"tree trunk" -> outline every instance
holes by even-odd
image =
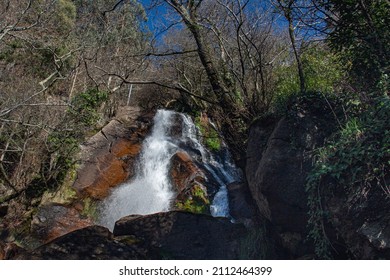
[[[300,55],[297,49],[295,41],[295,37],[293,25],[292,20],[291,22],[289,18],[289,34],[293,50],[297,63],[298,72],[300,84],[300,90],[301,92],[305,92],[305,81],[302,63]]]
[[[197,52],[201,62],[206,72],[209,81],[213,91],[216,97],[222,108],[225,112],[230,113],[234,111],[234,105],[233,107],[234,100],[231,99],[232,94],[231,90],[225,84],[222,77],[219,73],[212,60],[212,56],[209,51],[207,44],[204,39],[201,33],[201,26],[197,22],[195,12],[196,14],[196,10],[192,9],[187,9],[181,4],[178,1],[172,0],[166,2],[170,5],[177,11],[183,20],[185,24],[190,31],[194,38],[197,46]]]
[[[286,7],[285,7],[280,4],[282,8],[289,25],[289,35],[297,65],[300,84],[300,91],[304,93],[306,89],[305,80],[302,63],[299,51],[298,50],[296,44],[292,14],[292,6],[293,1],[290,1],[288,6]]]

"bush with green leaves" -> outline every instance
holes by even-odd
[[[48,135],[46,143],[47,153],[42,161],[40,171],[35,176],[29,185],[26,190],[26,195],[31,198],[39,197],[47,190],[56,190],[63,182],[69,169],[75,164],[74,156],[79,149],[79,144],[84,140],[87,131],[93,129],[100,118],[99,113],[99,108],[107,98],[107,93],[99,91],[96,89],[91,89],[78,95],[72,100],[71,105],[64,119],[62,124]],[[66,128],[71,126],[71,130]]]
[[[337,87],[340,83],[345,75],[345,69],[341,64],[338,56],[332,53],[324,45],[311,45],[303,52],[301,57],[304,70],[306,89],[307,92],[322,92],[327,93],[334,92]],[[280,103],[285,103],[293,95],[300,91],[299,78],[296,69],[296,61],[279,66],[276,70],[276,75],[277,79],[276,86],[276,91],[274,105]]]
[[[99,113],[99,108],[104,102],[108,100],[108,93],[94,88],[81,93],[74,97],[71,103],[71,106],[68,113],[73,120],[77,123],[82,124],[86,126],[92,126],[96,124],[100,118]]]
[[[222,140],[216,128],[209,122],[202,121],[200,117],[196,117],[195,122],[195,123],[201,134],[203,141],[207,148],[211,150],[212,151],[217,152],[221,150]]]
[[[187,199],[183,201],[180,201],[176,203],[176,208],[180,210],[195,213],[202,214],[209,213],[209,210],[210,202],[208,198],[207,193],[202,186],[198,185],[194,185],[191,189]]]
[[[364,90],[369,90],[376,86],[383,75],[389,75],[390,68],[390,30],[387,25],[390,20],[390,2],[387,0],[326,0],[320,2],[325,10],[332,15],[334,15],[332,24],[328,25],[329,31],[328,39],[333,49],[341,54],[344,62],[351,64],[351,75],[354,81],[355,85]]]
[[[386,195],[390,197],[389,191],[384,180],[390,169],[390,100],[388,96],[382,96],[373,100],[373,104],[365,111],[349,119],[341,130],[336,133],[330,141],[323,147],[318,150],[315,166],[308,178],[307,182],[308,202],[310,210],[309,213],[310,238],[314,241],[316,248],[316,254],[321,258],[331,258],[330,242],[326,235],[324,227],[329,214],[324,205],[324,197],[322,197],[324,190],[327,194],[341,191],[348,195],[353,195],[359,191],[362,187],[369,188],[377,188],[381,191],[387,192]]]

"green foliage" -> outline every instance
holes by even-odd
[[[73,1],[67,0],[60,0],[55,4],[57,5],[56,10],[56,14],[55,19],[58,33],[65,34],[73,29],[75,25],[76,15],[76,7]]]
[[[95,125],[100,118],[98,111],[99,107],[106,101],[108,100],[108,92],[99,91],[98,89],[91,89],[79,94],[73,99],[71,103],[71,107],[69,111],[70,116],[78,123],[82,124],[86,126],[91,126]]]
[[[207,194],[205,190],[199,185],[194,185],[191,189],[188,197],[184,202],[180,202],[182,201],[176,203],[176,208],[180,210],[201,214],[202,213],[208,213],[209,211],[210,202],[207,196]]]
[[[94,199],[87,197],[89,198],[84,199],[84,204],[83,209],[81,215],[86,217],[91,218],[94,220],[97,220],[99,212],[98,211],[97,202],[93,200]]]
[[[383,96],[374,100],[374,104],[362,113],[357,114],[355,117],[349,119],[341,130],[323,147],[317,151],[317,159],[313,170],[307,179],[307,189],[309,200],[308,202],[310,210],[309,217],[310,232],[309,237],[313,239],[316,246],[316,253],[321,258],[328,258],[331,256],[330,249],[330,244],[324,231],[324,223],[327,217],[327,213],[322,204],[323,187],[328,186],[327,193],[334,193],[338,191],[348,194],[355,194],[361,187],[372,188],[377,188],[384,191],[387,190],[384,179],[390,168],[390,100],[388,96]],[[333,185],[334,189],[330,189],[329,185]],[[332,182],[332,184],[326,184],[325,182]],[[390,197],[390,192],[385,194]]]
[[[390,2],[386,0],[329,0],[324,2],[326,8],[331,7],[333,13],[337,13],[337,21],[330,28],[329,40],[334,50],[339,51],[344,60],[344,63],[351,63],[352,77],[355,83],[365,90],[369,89],[377,84],[383,74],[389,74],[390,52],[390,30],[387,25],[390,20]]]
[[[222,141],[220,137],[218,132],[214,126],[207,121],[202,119],[201,117],[196,117],[195,120],[195,124],[199,130],[201,134],[203,141],[207,148],[211,150],[212,151],[217,152],[221,150]]]
[[[74,166],[74,155],[78,150],[80,141],[82,141],[89,126],[94,126],[99,119],[98,108],[107,98],[107,93],[92,89],[78,95],[72,100],[72,105],[64,121],[74,129],[68,130],[55,130],[48,135],[46,145],[47,149],[47,153],[45,158],[42,162],[39,173],[35,177],[26,189],[26,193],[27,197],[34,198],[42,196],[47,191],[57,190],[63,183],[69,170]]]
[[[305,79],[306,85],[308,91],[334,92],[335,88],[341,81],[345,75],[345,71],[344,67],[340,62],[340,57],[326,49],[326,47],[322,46],[318,46],[314,47],[310,47],[306,50],[302,56],[302,61],[304,68]]]
[[[326,93],[330,92],[334,92],[335,88],[341,81],[345,75],[345,71],[340,63],[338,56],[332,53],[323,46],[314,45],[309,47],[303,52],[301,57],[303,66],[306,86],[306,91],[311,92],[322,92]],[[274,105],[280,103],[284,103],[293,95],[300,91],[299,78],[296,69],[296,62],[294,62],[280,66],[275,70],[277,79],[276,86],[276,91]]]

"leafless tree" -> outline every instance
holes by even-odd
[[[66,0],[48,0],[40,1],[16,0],[0,2],[0,185],[4,185],[7,190],[4,197],[0,188],[1,203],[22,194],[34,178],[45,176],[52,177],[58,172],[60,152],[52,147],[53,135],[65,143],[68,137],[80,137],[75,133],[80,133],[80,125],[70,118],[68,113],[72,108],[74,99],[78,94],[93,88],[109,93],[111,103],[107,103],[105,108],[111,109],[122,93],[127,90],[127,85],[121,79],[105,75],[108,71],[128,78],[141,72],[145,64],[145,58],[135,58],[135,54],[141,52],[146,44],[137,22],[141,21],[143,16],[141,7],[134,5],[136,1],[127,1],[121,5],[115,6],[116,1],[104,1],[82,2]]]

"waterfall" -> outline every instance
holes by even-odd
[[[210,175],[213,178],[205,178],[218,183],[219,189],[215,195],[210,207],[210,211],[213,216],[220,216],[229,217],[229,212],[227,192],[227,184],[240,179],[237,169],[232,162],[226,148],[222,158],[217,158],[210,153],[201,143],[199,139],[199,133],[191,118],[186,115],[166,110],[158,110],[154,118],[154,125],[150,134],[144,141],[139,159],[136,165],[136,174],[134,178],[128,182],[116,187],[111,194],[102,204],[100,208],[100,223],[108,228],[113,229],[114,223],[122,217],[132,214],[139,214],[143,215],[166,211],[170,210],[171,204],[175,197],[175,193],[171,184],[169,175],[171,159],[178,151],[184,150],[189,147],[200,155],[198,161]],[[181,125],[181,134],[177,133],[176,125],[178,120]]]

